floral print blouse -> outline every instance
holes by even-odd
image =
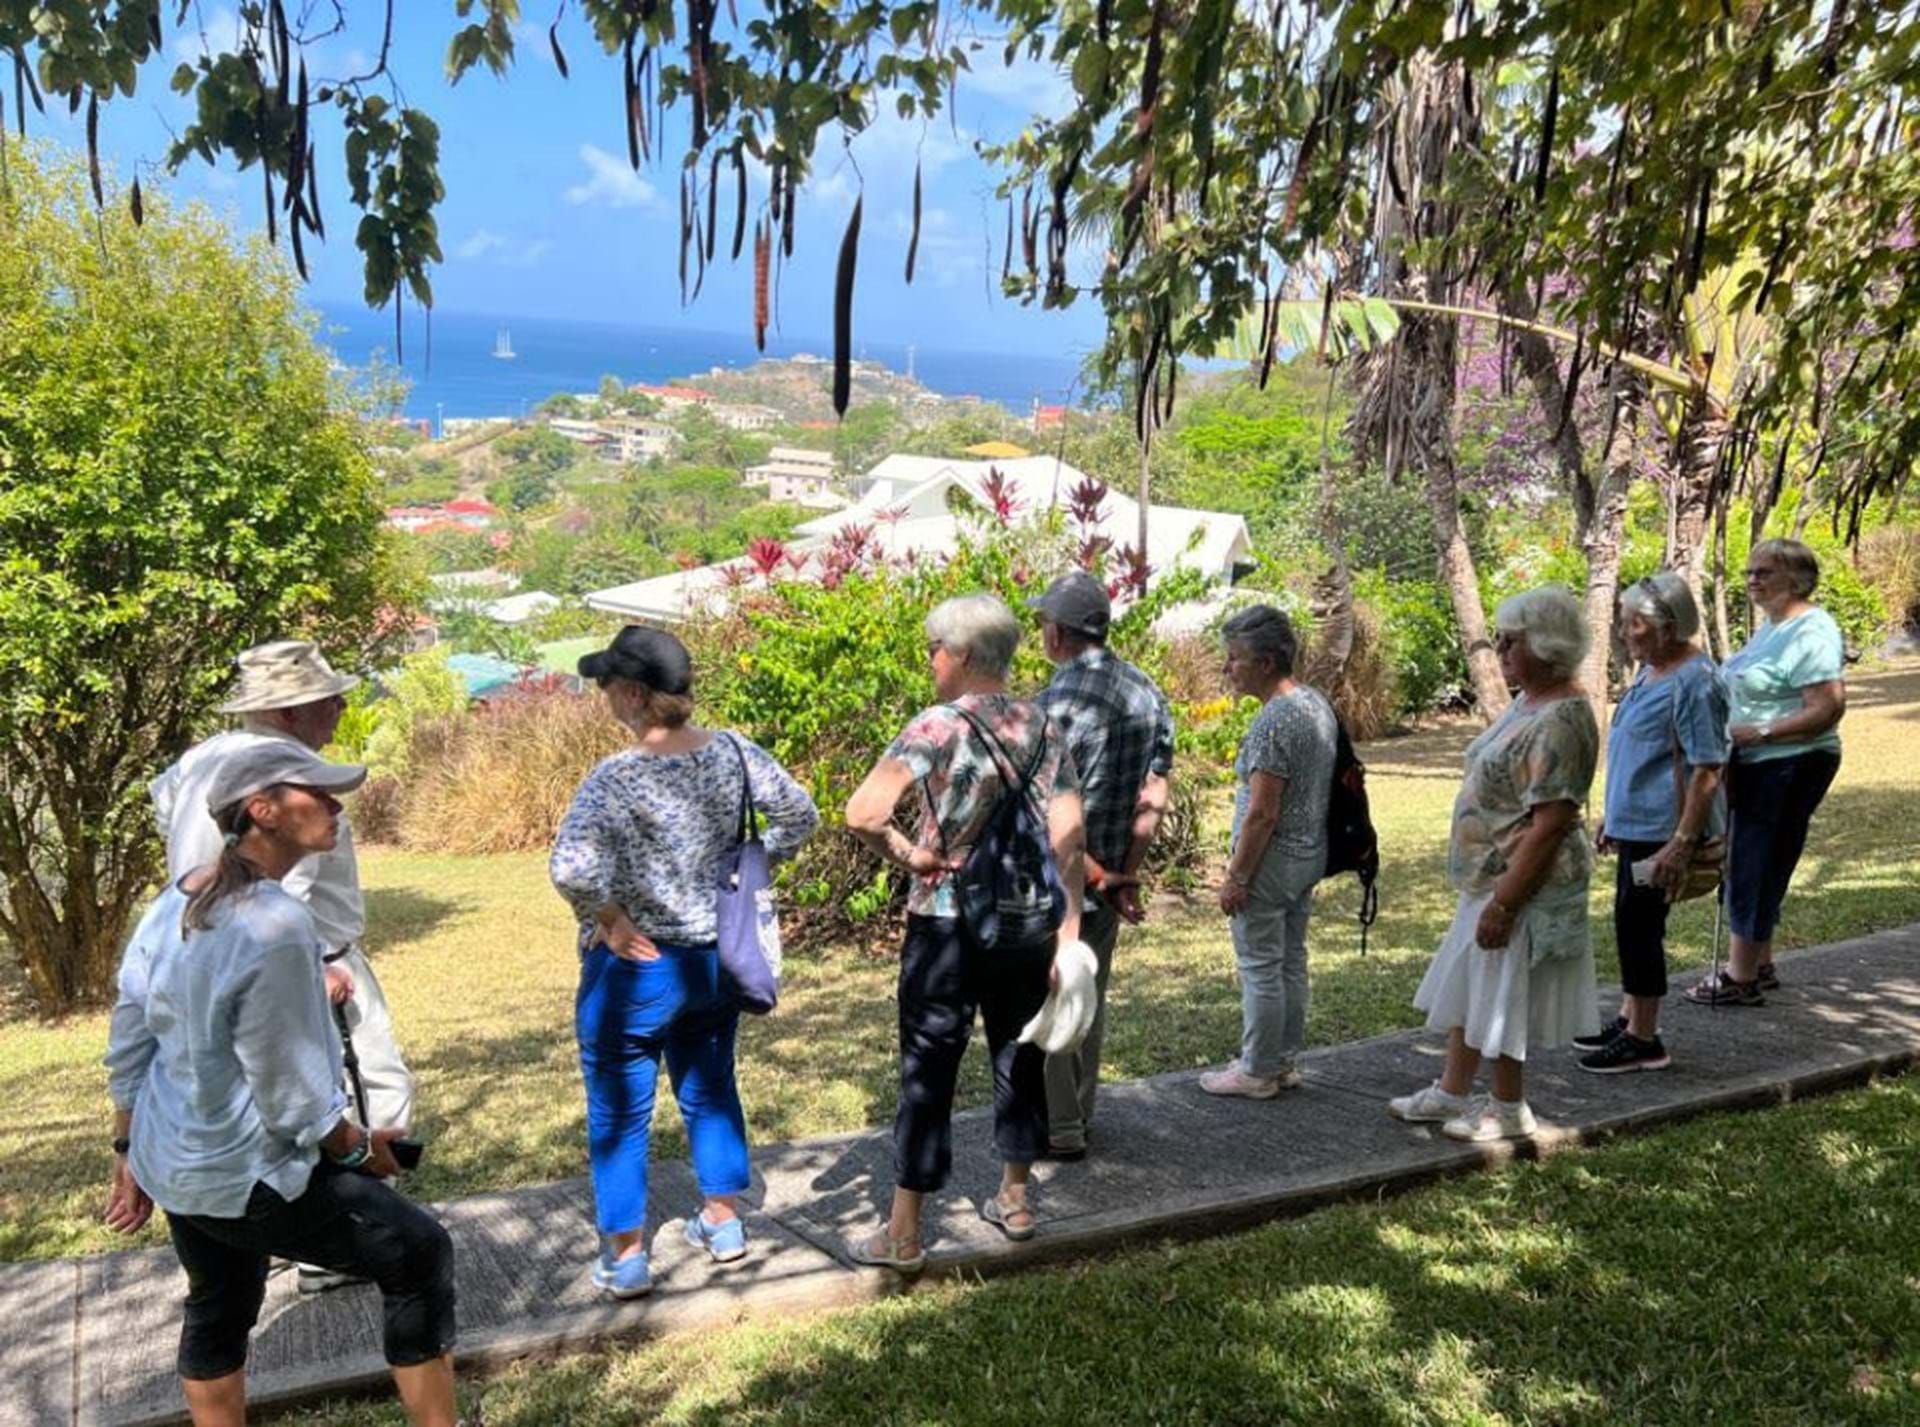
[[[912,718],[883,755],[906,764],[920,783],[922,808],[915,839],[918,846],[959,855],[974,839],[997,803],[1003,786],[1002,753],[1014,763],[1015,776],[1024,775],[1045,740],[1028,791],[1043,818],[1047,802],[1056,794],[1080,792],[1080,781],[1068,744],[1056,721],[1036,703],[1003,695],[965,695],[951,704],[931,706]],[[907,906],[910,913],[928,916],[957,916],[951,874],[912,877]],[[958,709],[966,709],[992,733],[1002,747],[992,749]]]
[[[596,913],[605,902],[620,905],[642,933],[659,943],[700,946],[716,941],[716,902],[724,858],[737,844],[743,789],[743,759],[770,859],[776,862],[792,855],[820,821],[810,797],[772,756],[752,741],[731,732],[717,731],[705,746],[687,754],[658,754],[632,747],[603,759],[582,782],[558,831],[550,859],[550,878],[578,916],[582,952],[597,940]]]
[[[1579,810],[1555,853],[1546,877],[1522,912],[1531,927],[1537,960],[1575,954],[1588,945],[1587,892],[1595,858],[1584,822],[1584,808],[1595,773],[1599,746],[1598,727],[1586,698],[1575,695],[1541,703],[1522,695],[1466,748],[1463,782],[1455,804],[1449,850],[1449,879],[1455,890],[1470,896],[1490,893],[1531,825],[1536,806],[1570,800]]]

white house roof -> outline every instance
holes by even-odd
[[[510,625],[520,624],[560,607],[561,600],[550,593],[542,591],[528,591],[491,601],[480,607],[481,613],[498,623]]]
[[[985,487],[990,471],[998,469],[1017,507],[1015,520],[1065,504],[1086,474],[1051,456],[1004,460],[963,460],[895,454],[884,458],[861,483],[865,493],[853,505],[800,522],[787,544],[790,550],[811,552],[824,548],[839,529],[867,525],[883,553],[896,560],[911,552],[938,559],[957,550],[964,525],[948,505],[949,493],[957,487],[984,509],[992,506]],[[1148,507],[1147,556],[1154,582],[1178,569],[1190,568],[1224,582],[1253,557],[1246,519],[1236,514],[1154,505]],[[724,608],[729,595],[723,566],[708,566],[587,594],[589,607],[639,618],[674,621]],[[1132,546],[1139,536],[1139,505],[1132,499],[1109,487],[1096,530],[1119,547]]]

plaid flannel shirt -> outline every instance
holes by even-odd
[[[1037,698],[1063,731],[1080,775],[1088,853],[1106,869],[1119,871],[1132,841],[1132,823],[1141,788],[1149,773],[1169,774],[1173,759],[1174,731],[1169,703],[1146,673],[1098,645],[1058,667],[1051,682]]]

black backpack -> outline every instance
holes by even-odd
[[[1045,821],[1035,810],[1027,791],[1045,753],[1044,733],[1024,774],[1016,777],[1014,764],[1002,742],[975,716],[956,705],[950,705],[982,737],[1003,777],[1003,789],[962,867],[953,874],[959,917],[977,941],[988,947],[1028,946],[1050,938],[1065,919],[1067,896],[1058,873]]]
[[[1365,764],[1358,759],[1344,725],[1336,719],[1337,743],[1326,825],[1328,853],[1325,876],[1351,871],[1358,876],[1363,892],[1358,920],[1361,926],[1361,954],[1366,952],[1368,930],[1378,914],[1377,880],[1380,863],[1378,839],[1371,821],[1369,801],[1365,783]]]

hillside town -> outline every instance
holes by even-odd
[[[832,583],[861,568],[937,563],[954,556],[973,521],[1025,519],[1055,511],[1087,549],[1107,553],[1112,593],[1123,601],[1184,570],[1224,589],[1254,567],[1253,539],[1244,515],[1135,500],[1063,456],[1069,409],[1034,401],[1023,416],[974,398],[944,398],[876,363],[856,362],[853,377],[870,398],[841,423],[818,416],[827,374],[823,360],[804,355],[662,384],[603,381],[597,391],[553,395],[525,418],[451,418],[433,428],[395,423],[375,453],[392,497],[384,518],[425,564],[430,593],[407,638],[411,651],[443,644],[474,697],[490,697],[531,671],[568,672],[584,638],[628,620],[667,626],[723,611],[744,591],[775,577]],[[1077,420],[1092,427],[1105,415],[1086,411]]]

